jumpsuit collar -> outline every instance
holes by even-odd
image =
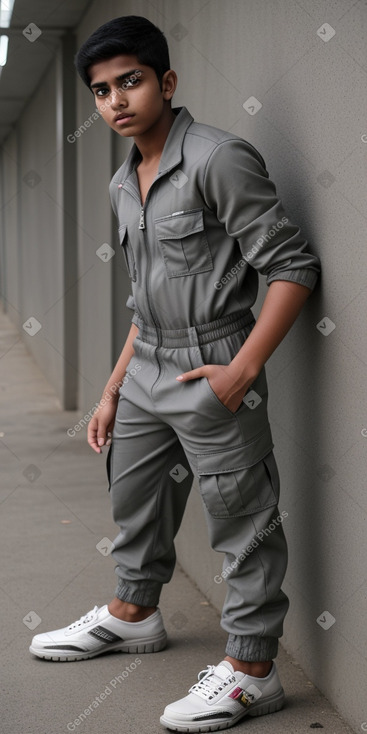
[[[159,167],[158,176],[165,173],[174,168],[182,161],[182,148],[186,132],[194,119],[185,107],[173,108],[173,112],[176,114],[176,118],[171,127],[164,146],[161,157]],[[138,147],[134,143],[123,167],[123,179],[125,180],[135,171],[137,164],[141,161],[141,156]]]

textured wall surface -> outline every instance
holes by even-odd
[[[9,313],[20,327],[28,319],[30,334],[22,330],[29,349],[41,367],[46,371],[57,390],[62,381],[62,361],[58,354],[63,352],[63,325],[62,236],[60,209],[58,205],[60,198],[59,180],[60,156],[56,154],[56,66],[54,62],[45,75],[41,86],[24,113],[3,154],[5,173],[5,199],[9,204],[4,213],[6,232],[7,296],[9,304]],[[42,326],[42,338],[32,339],[32,331],[37,328],[36,319]],[[42,102],[44,96],[50,101],[47,110]]]
[[[289,565],[284,588],[291,600],[282,643],[357,732],[366,720],[367,643],[365,628],[367,612],[366,545],[367,356],[366,317],[366,211],[365,204],[367,143],[366,98],[367,65],[365,39],[367,9],[364,0],[139,0],[123,1],[92,2],[76,33],[77,46],[100,24],[120,14],[145,14],[165,31],[170,46],[172,66],[180,77],[174,105],[186,105],[197,120],[230,130],[246,139],[261,151],[288,214],[300,227],[322,262],[323,278],[295,325],[268,363],[269,410],[281,480],[281,509],[289,513],[283,524],[289,545]],[[68,385],[62,366],[64,349],[63,296],[63,214],[60,205],[63,150],[57,149],[57,97],[60,73],[51,64],[41,88],[5,144],[2,155],[3,255],[2,287],[8,297],[8,311],[61,398]],[[108,183],[130,146],[116,138],[99,118],[72,144],[77,162],[77,203],[76,242],[78,258],[78,406],[88,412],[98,399],[129,328],[130,314],[124,306],[130,286],[116,238],[116,225],[108,200]],[[213,581],[221,569],[222,558],[209,549],[196,483],[176,542],[180,564],[220,610],[226,585]],[[93,98],[78,79],[75,127],[82,125],[94,111]],[[32,341],[20,325],[32,314],[43,323],[42,338]],[[117,251],[108,263],[96,255],[97,249],[107,243]],[[34,187],[23,178],[29,170],[41,171],[42,182]],[[259,312],[266,287],[262,282],[255,313]],[[40,113],[45,92],[48,99],[47,116]]]

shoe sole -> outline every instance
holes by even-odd
[[[90,659],[100,655],[116,652],[135,653],[152,653],[161,651],[166,647],[167,641],[167,634],[164,630],[160,635],[153,638],[130,640],[123,643],[112,643],[109,645],[91,652],[71,653],[66,652],[62,653],[58,650],[54,649],[46,650],[42,648],[36,648],[31,645],[28,650],[34,655],[39,658],[52,661],[63,662],[72,662],[82,660]]]
[[[259,704],[253,704],[247,711],[241,712],[236,716],[216,723],[203,720],[200,724],[197,722],[175,723],[167,719],[163,716],[160,717],[160,723],[169,730],[191,733],[198,732],[212,732],[227,729],[233,726],[246,716],[250,716],[255,717],[270,714],[279,711],[283,708],[285,700],[284,690],[282,689]]]

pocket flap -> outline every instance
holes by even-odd
[[[123,224],[118,227],[119,236],[121,246],[125,238],[127,230],[127,224]]]
[[[204,225],[203,208],[195,211],[170,216],[155,221],[157,239],[161,240],[168,239],[180,239],[204,230]]]
[[[123,252],[127,268],[128,274],[132,281],[136,281],[136,271],[134,255],[131,245],[128,234],[128,225],[124,223],[118,226],[119,238],[120,244],[123,249]]]
[[[272,449],[274,445],[272,439],[270,425],[267,429],[260,434],[251,441],[230,448],[209,453],[201,454],[197,456],[199,476],[217,474],[227,473],[247,468],[252,466],[264,458]]]

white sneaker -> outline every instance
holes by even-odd
[[[223,661],[216,666],[208,665],[206,670],[202,671],[198,675],[199,682],[193,685],[189,690],[189,695],[167,706],[160,720],[161,724],[167,728],[177,731],[188,732],[207,732],[230,728],[246,715],[255,716],[272,713],[281,709],[284,703],[284,694],[274,662],[268,676],[264,678],[257,678],[234,670],[232,665],[227,661]]]
[[[151,615],[142,621],[130,623],[120,620],[109,613],[107,604],[100,608],[96,606],[78,620],[65,628],[34,636],[29,651],[38,657],[49,660],[62,661],[73,661],[91,658],[106,652],[120,651],[130,653],[141,653],[158,652],[166,646],[167,638],[159,608]]]

